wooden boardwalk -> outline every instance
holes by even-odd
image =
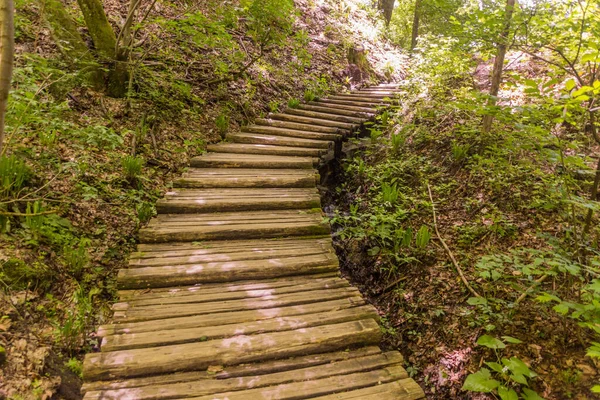
[[[381,336],[377,311],[365,302],[358,291],[339,275],[338,260],[332,246],[329,227],[321,217],[317,165],[330,157],[341,140],[376,113],[376,109],[395,88],[383,85],[308,103],[258,121],[240,133],[228,135],[228,142],[209,146],[208,153],[192,160],[190,169],[174,183],[174,188],[157,205],[159,215],[140,234],[140,246],[130,259],[129,268],[119,271],[118,279],[120,302],[114,305],[113,324],[100,326],[101,352],[87,355],[84,364],[84,399],[193,399],[249,400],[260,399],[403,400],[424,398],[422,390],[405,372],[402,356],[397,351],[382,352],[378,346]]]

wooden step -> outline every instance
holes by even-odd
[[[334,142],[330,141],[310,139],[291,137],[271,135],[257,133],[245,132],[243,133],[228,134],[227,139],[232,142],[236,143],[257,144],[261,144],[278,146],[297,147],[315,148],[329,150],[333,148]]]
[[[296,108],[287,108],[284,115],[296,115],[305,118],[336,121],[344,122],[353,126],[357,126],[365,122],[365,118],[361,118],[331,113],[312,111]]]
[[[208,152],[221,153],[254,154],[284,156],[317,157],[320,157],[326,154],[327,150],[323,149],[300,147],[277,146],[260,144],[252,144],[232,143],[222,142],[218,144],[208,145],[207,148]]]
[[[314,115],[311,117],[296,115],[289,113],[279,113],[275,114],[269,114],[268,116],[271,120],[275,120],[288,121],[300,123],[304,125],[332,127],[344,130],[347,132],[353,130],[358,125],[355,123],[350,123],[343,121],[337,120],[331,120],[331,118],[320,118]],[[329,116],[335,118],[335,115],[331,115]]]
[[[338,105],[330,106],[316,102],[312,102],[308,104],[301,104],[296,108],[300,110],[311,111],[347,116],[356,118],[360,118],[365,120],[371,118],[376,114],[376,110],[373,110],[369,108],[359,108],[358,110],[351,107],[350,108]]]
[[[102,390],[107,399],[112,399],[113,393],[126,395],[131,393],[126,391],[114,393],[108,391],[120,389],[149,387],[139,394],[155,392],[153,396],[157,396],[161,388],[169,389],[175,387],[169,385],[199,382],[204,382],[208,380],[221,380],[246,377],[260,377],[266,375],[332,364],[343,361],[383,354],[377,346],[368,346],[349,351],[341,351],[303,356],[286,359],[231,366],[213,372],[201,371],[188,372],[131,379],[122,381],[100,381],[85,383],[82,388],[83,393]],[[169,396],[170,389],[164,396]]]
[[[337,311],[331,311],[315,314],[287,317],[282,317],[275,319],[237,324],[175,330],[159,330],[151,332],[134,334],[128,333],[103,337],[101,348],[103,352],[154,347],[199,342],[210,340],[262,333],[279,332],[360,320],[371,319],[378,319],[378,314],[371,305]]]
[[[345,105],[354,107],[365,108],[374,110],[383,104],[379,102],[369,102],[357,101],[345,99],[339,99],[331,98],[327,97],[319,100],[318,102],[322,104],[332,104]]]
[[[197,214],[179,215],[175,214],[160,215],[152,220],[147,228],[141,229],[139,233],[140,241],[144,243],[156,243],[178,241],[190,241],[270,238],[294,236],[311,236],[326,235],[330,232],[328,224],[324,223],[320,212],[309,212],[302,210],[271,212],[261,211],[238,213],[215,213],[211,215]]]
[[[363,96],[351,94],[337,94],[339,95],[329,96],[325,99],[332,100],[337,100],[357,102],[362,103],[366,103],[370,105],[380,105],[386,103],[382,99],[378,98]]]
[[[211,395],[221,396],[217,393],[229,392],[233,395],[243,394],[252,399],[257,398],[265,398],[247,391],[262,388],[269,390],[279,385],[298,383],[305,381],[313,381],[331,377],[342,376],[363,372],[379,370],[388,367],[401,365],[403,358],[396,352],[387,352],[343,359],[339,359],[331,362],[304,368],[299,367],[292,370],[247,377],[220,379],[203,379],[195,382],[185,383],[176,383],[159,387],[152,385],[140,388],[137,392],[107,391],[103,393],[89,393],[86,399],[123,399],[117,396],[135,395],[136,400],[148,400],[182,398]],[[398,379],[406,376],[406,372],[399,374]],[[268,399],[280,399],[276,394],[275,398],[269,395]],[[157,397],[158,391],[162,394]],[[303,392],[298,395],[303,396]]]
[[[164,287],[216,282],[224,282],[248,279],[265,279],[295,275],[302,275],[332,271],[338,266],[336,255],[324,253],[315,255],[275,258],[264,260],[246,260],[238,261],[167,265],[163,266],[143,267],[120,270],[118,276],[118,286],[122,288],[131,289],[153,287]]]
[[[324,107],[330,109],[336,109],[354,112],[357,113],[370,113],[371,115],[375,115],[377,111],[376,107],[365,107],[365,105],[351,105],[340,103],[339,101],[331,100],[333,101],[319,100],[321,101],[309,102],[308,104],[313,106]]]
[[[201,262],[232,261],[262,259],[267,259],[275,256],[304,255],[327,253],[334,254],[331,238],[315,239],[301,239],[253,240],[242,241],[238,240],[213,242],[208,242],[152,244],[139,244],[137,252],[131,253],[129,261],[129,268],[144,267],[171,264],[185,264]]]
[[[396,381],[405,379],[409,376],[401,365],[395,365],[388,367],[372,371],[344,374],[334,376],[321,379],[307,380],[285,384],[280,384],[275,387],[251,389],[239,392],[230,392],[214,394],[207,396],[194,397],[195,400],[245,400],[250,399],[265,400],[269,399],[288,400],[294,400],[307,399],[347,390],[359,389]]]
[[[300,188],[315,187],[320,180],[318,173],[314,170],[310,169],[245,169],[239,168],[233,169],[225,168],[227,169],[190,168],[181,178],[174,180],[173,186],[177,188],[250,188],[254,187],[263,188],[275,188],[296,187]]]
[[[356,95],[362,97],[381,99],[389,98],[392,99],[396,94],[396,92],[390,91],[380,91],[376,92],[370,91],[353,91],[349,93],[345,93],[342,95]]]
[[[320,195],[316,189],[276,188],[243,188],[239,189],[175,189],[166,193],[165,198],[158,200],[156,205],[158,213],[198,213],[232,211],[274,210],[293,209],[307,209],[320,208]]]
[[[192,167],[203,168],[261,168],[284,169],[312,169],[315,163],[314,158],[304,157],[269,156],[250,154],[231,154],[209,153],[191,159],[190,164]],[[323,144],[327,145],[327,142],[318,141]]]
[[[102,325],[98,331],[98,336],[103,337],[115,334],[151,332],[167,328],[172,330],[216,326],[238,323],[238,324],[278,318],[338,310],[362,306],[366,304],[363,298],[359,296],[336,299],[324,299],[318,302],[297,304],[284,306],[231,312],[224,314],[219,313],[205,314],[189,314],[190,310],[180,315],[171,316],[167,318],[148,319],[136,322],[127,322],[121,321],[115,324]]]
[[[402,379],[396,381],[374,385],[366,388],[339,393],[313,398],[320,400],[415,400],[425,398],[425,394],[419,385],[412,379]]]
[[[242,128],[242,132],[249,133],[258,133],[276,136],[283,136],[287,137],[309,139],[329,141],[338,141],[342,139],[342,136],[337,128],[319,127],[325,129],[330,130],[333,132],[326,133],[303,130],[299,130],[289,127],[281,126],[279,127],[274,125],[285,125],[287,122],[279,121],[281,123],[274,122],[272,126],[252,125]],[[294,124],[294,126],[298,126],[300,124]]]
[[[284,120],[268,117],[270,118],[260,118],[255,120],[255,125],[267,127],[280,128],[307,132],[328,133],[341,135],[340,134],[349,129],[340,126],[322,125],[311,123],[298,122],[288,119]],[[251,131],[252,126],[248,126],[249,130]],[[334,140],[332,138],[327,140]],[[303,135],[298,137],[304,137]]]
[[[212,365],[226,366],[252,362],[280,359],[304,355],[342,350],[352,346],[377,344],[381,338],[381,331],[375,320],[370,319],[296,330],[213,340],[204,342],[175,345],[144,349],[137,349],[89,354],[84,358],[83,375],[87,381],[128,378],[186,371],[205,370]]]

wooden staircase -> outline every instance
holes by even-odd
[[[382,352],[378,347],[381,337],[377,311],[360,296],[360,292],[339,275],[337,258],[320,209],[318,165],[323,159],[330,159],[342,140],[372,116],[396,88],[388,84],[349,93],[332,96],[272,115],[228,137],[228,142],[208,146],[208,153],[192,160],[190,170],[174,182],[174,189],[157,203],[158,215],[140,234],[141,245],[118,276],[120,302],[115,304],[112,324],[99,327],[101,352],[87,355],[84,364],[84,399],[156,400],[161,399],[243,400],[268,399],[406,400],[424,398],[423,390],[404,371],[402,356],[397,351]]]

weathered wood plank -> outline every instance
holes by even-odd
[[[102,337],[113,334],[151,332],[157,330],[163,330],[168,329],[172,330],[181,329],[215,326],[256,321],[289,316],[331,311],[361,306],[366,302],[360,297],[350,297],[333,300],[329,300],[325,299],[321,302],[263,309],[245,311],[231,312],[224,314],[215,313],[202,315],[180,316],[175,315],[170,318],[161,320],[152,320],[136,322],[124,322],[116,324],[106,325],[102,325],[98,330],[98,336]]]
[[[153,348],[89,354],[84,359],[84,378],[89,381],[135,377],[184,371],[203,370],[212,365],[229,365],[286,358],[303,355],[341,350],[351,346],[377,344],[381,337],[381,331],[375,320],[363,320],[291,331],[245,336],[202,342]]]
[[[332,127],[349,131],[353,130],[357,125],[356,121],[349,122],[342,120],[347,117],[338,117],[338,120],[333,120],[330,118],[321,118],[313,112],[312,117],[297,115],[285,112],[285,113],[268,114],[268,119],[275,120],[288,121],[310,126],[319,126]],[[335,116],[330,115],[330,116],[335,118]]]
[[[336,269],[339,263],[336,256],[324,253],[323,254],[307,255],[292,257],[285,257],[262,260],[248,260],[221,262],[200,263],[177,265],[165,265],[149,267],[142,267],[131,269],[121,269],[118,274],[117,281],[120,288],[136,289],[150,287],[163,287],[215,282],[226,282],[251,279],[263,279],[328,272]]]
[[[298,236],[310,236],[327,235],[330,231],[329,225],[324,222],[320,214],[298,211],[285,211],[273,212],[255,211],[251,213],[222,213],[208,214],[202,219],[203,214],[187,214],[183,219],[181,214],[174,214],[160,215],[152,221],[147,228],[141,229],[139,233],[140,241],[147,243],[155,243],[177,241],[190,241],[259,238],[268,238]]]
[[[320,101],[310,102],[307,104],[329,109],[332,111],[335,109],[350,111],[360,113],[370,113],[371,115],[375,115],[377,111],[376,107],[366,107],[363,105],[356,105],[340,104],[339,102],[332,100],[333,101],[319,100]]]
[[[333,141],[322,140],[276,135],[271,135],[252,132],[244,132],[242,133],[228,134],[227,139],[232,142],[236,143],[253,144],[260,144],[291,147],[302,147],[322,149],[328,150],[333,147]]]
[[[210,372],[204,371],[187,372],[130,379],[119,381],[100,381],[83,383],[82,393],[93,391],[106,391],[127,388],[137,388],[154,385],[154,389],[177,383],[210,380],[216,379],[221,380],[242,377],[248,377],[272,374],[322,365],[341,361],[382,354],[381,350],[376,346],[368,346],[351,350],[310,355],[278,360],[230,366],[225,368],[221,371]]]
[[[165,198],[159,200],[156,205],[158,213],[188,213],[211,212],[238,211],[294,209],[305,209],[320,208],[320,197],[316,189],[281,189],[247,189],[195,190],[173,190],[166,193]]]
[[[362,118],[343,115],[332,113],[321,112],[315,111],[311,111],[303,109],[295,108],[287,108],[284,115],[293,115],[300,116],[304,118],[308,118],[322,120],[329,120],[334,122],[339,121],[349,124],[353,126],[358,126],[366,121],[366,118]]]
[[[192,167],[203,168],[257,168],[292,169],[296,168],[305,169],[312,169],[314,164],[313,158],[307,157],[266,156],[262,155],[246,154],[231,154],[210,153],[197,157],[191,159],[190,164]],[[326,142],[318,142],[321,143],[328,143]]]
[[[340,126],[322,125],[313,124],[309,120],[309,123],[304,123],[291,120],[283,120],[271,118],[260,118],[255,121],[256,125],[252,125],[247,127],[249,131],[252,131],[253,127],[258,126],[277,128],[287,130],[293,130],[305,133],[301,136],[300,133],[291,134],[299,135],[295,137],[309,137],[311,136],[305,136],[308,132],[321,133],[340,135],[348,129]],[[331,136],[326,140],[336,140],[336,136]]]
[[[395,351],[381,354],[369,355],[358,358],[343,359],[335,362],[275,373],[231,379],[214,379],[210,380],[204,379],[198,382],[178,383],[159,387],[155,386],[149,386],[127,390],[116,390],[100,392],[89,392],[85,399],[117,400],[134,396],[136,400],[160,400],[200,396],[231,391],[235,392],[243,390],[272,387],[279,385],[310,380],[314,380],[343,375],[376,370],[392,366],[396,366],[402,362],[402,357]]]
[[[272,387],[251,389],[243,391],[219,393],[213,394],[207,396],[191,397],[186,399],[203,400],[271,400],[275,399],[280,400],[301,400],[329,394],[340,391],[358,389],[399,380],[407,377],[406,371],[399,364],[381,369],[377,369],[373,371],[361,372],[344,375],[339,375],[318,379],[277,385]]]
[[[334,105],[332,104],[340,105],[344,105],[353,107],[370,109],[376,111],[377,107],[384,105],[377,102],[369,102],[357,101],[345,100],[326,98],[324,98],[317,101],[321,104]]]
[[[297,281],[295,285],[287,286],[253,288],[249,285],[245,285],[246,290],[231,290],[230,286],[234,286],[237,289],[241,289],[240,285],[223,284],[215,285],[211,288],[204,287],[200,290],[192,291],[175,291],[141,294],[134,298],[127,300],[123,299],[119,302],[114,304],[128,303],[131,306],[196,303],[260,297],[267,297],[289,293],[302,292],[329,288],[350,287],[349,283],[345,279],[334,277],[333,278]]]
[[[291,187],[315,187],[319,179],[319,174],[314,170],[300,169],[245,169],[241,168],[231,169],[227,168],[223,169],[203,169],[193,168],[184,173],[181,178],[174,180],[174,187],[191,188],[241,188],[264,187],[282,188]],[[268,146],[271,147],[280,147],[278,146]]]
[[[309,314],[298,316],[284,317],[241,324],[233,324],[218,326],[172,330],[161,330],[145,333],[130,333],[107,336],[103,338],[101,346],[102,352],[110,351],[145,348],[178,344],[190,343],[251,334],[274,332],[280,332],[298,329],[368,319],[378,320],[378,314],[372,306],[360,307],[314,314]]]
[[[321,112],[330,114],[334,114],[353,117],[367,119],[371,118],[376,114],[376,110],[368,108],[362,108],[355,109],[351,107],[338,105],[330,106],[317,102],[311,102],[307,104],[302,104],[297,107],[297,109],[302,110]]]
[[[337,94],[339,95],[328,96],[325,100],[334,100],[349,101],[359,103],[366,103],[370,105],[382,105],[386,103],[383,99],[376,98],[372,97],[362,96],[354,94]]]
[[[412,379],[403,379],[394,382],[384,383],[361,389],[341,393],[337,393],[325,396],[316,397],[315,400],[415,400],[425,398],[425,394],[418,384]]]
[[[178,304],[177,307],[157,305],[152,305],[135,307],[122,303],[116,304],[113,320],[131,322],[165,319],[184,316],[200,315],[240,311],[266,309],[340,299],[359,295],[358,289],[351,287],[324,290],[315,290],[308,293],[290,293],[267,297],[228,300],[220,302],[206,303],[194,303]]]
[[[323,149],[300,147],[277,146],[258,144],[229,143],[223,142],[218,144],[208,145],[206,149],[210,152],[221,153],[250,154],[272,155],[281,156],[317,157],[319,157],[326,154],[327,150]]]

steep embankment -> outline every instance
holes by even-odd
[[[239,131],[241,126],[271,111],[280,110],[339,88],[389,78],[401,71],[400,58],[379,37],[376,18],[355,1],[298,2],[290,15],[264,14],[283,18],[281,26],[287,27],[269,46],[260,46],[249,28],[253,17],[251,3],[203,1],[192,4],[157,2],[137,29],[135,45],[129,64],[131,75],[126,98],[112,98],[86,85],[84,66],[69,61],[64,49],[56,46],[56,34],[47,14],[50,2],[17,1],[16,37],[17,47],[14,90],[9,103],[7,157],[0,167],[12,180],[4,180],[0,193],[0,276],[3,288],[1,305],[0,338],[2,370],[0,389],[6,397],[43,398],[58,392],[60,397],[77,398],[82,354],[98,345],[95,337],[89,334],[97,323],[103,321],[115,294],[115,272],[125,264],[139,230],[154,213],[154,203],[166,190],[167,183],[191,157],[203,152],[207,143],[216,142],[227,131]],[[117,31],[127,13],[127,1],[104,1],[104,7],[110,23]],[[94,50],[76,5],[69,2],[66,8],[93,55]],[[36,213],[36,217],[23,217],[23,213]]]

